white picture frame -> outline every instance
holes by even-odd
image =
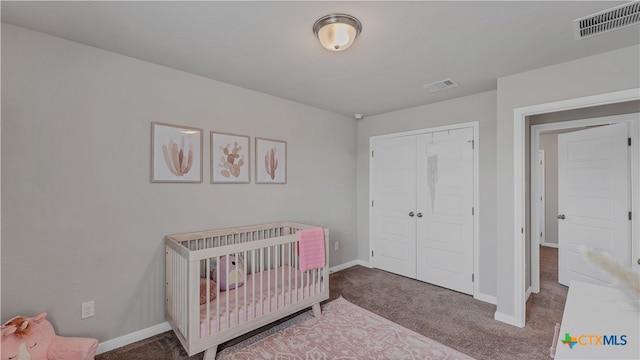
[[[211,183],[245,184],[251,182],[250,161],[250,138],[249,136],[211,131]]]
[[[151,183],[203,183],[203,175],[202,170],[203,166],[203,129],[157,122],[151,122]]]

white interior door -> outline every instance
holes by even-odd
[[[474,180],[473,127],[418,135],[417,140],[417,167],[418,171],[417,190],[417,279],[468,294],[473,294],[473,226]]]
[[[415,196],[416,174],[416,150],[415,135],[375,140],[373,144],[372,166],[373,170],[373,188],[374,198],[372,206],[373,217],[372,222],[372,233],[374,245],[374,251],[372,259],[374,267],[409,277],[415,278],[416,272],[416,259],[415,255],[416,243],[415,211],[416,201]]]
[[[631,243],[630,234],[630,222],[628,217],[630,198],[630,189],[628,133],[626,124],[614,124],[558,135],[558,181],[559,283],[568,286],[571,280],[575,280],[606,285],[612,283],[612,278],[587,261],[578,250],[581,245],[607,253],[616,261],[625,266],[630,266]]]

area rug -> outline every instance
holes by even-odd
[[[371,359],[429,359],[433,360],[448,359],[472,360],[473,358],[394,323],[384,318],[357,306],[341,297],[322,306],[322,316],[315,318],[308,312],[300,315],[303,319],[285,324],[277,331],[253,343],[247,344],[242,343],[222,351],[217,358],[221,360],[261,359],[280,360],[348,360]]]

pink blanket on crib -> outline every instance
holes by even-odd
[[[301,271],[319,268],[325,266],[325,251],[324,230],[320,227],[315,227],[315,228],[300,230],[297,231],[299,245],[299,266]]]

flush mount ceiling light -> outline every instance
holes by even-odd
[[[317,20],[313,27],[313,31],[323,46],[327,49],[333,51],[341,51],[346,49],[353,44],[354,40],[360,33],[362,29],[362,26],[359,20],[352,16],[345,14],[329,14]]]

